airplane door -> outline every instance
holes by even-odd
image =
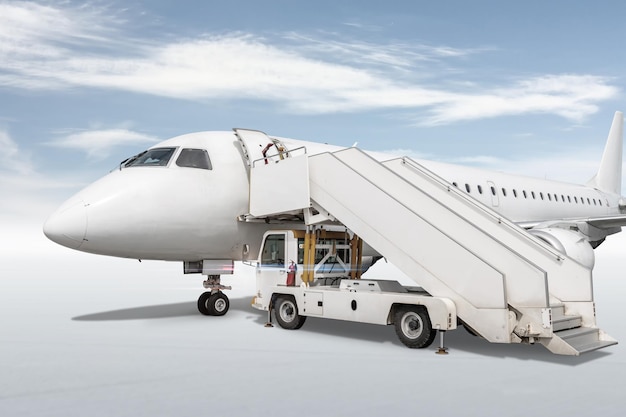
[[[288,155],[287,150],[283,143],[278,140],[270,138],[268,135],[260,131],[254,130],[235,128],[234,131],[241,145],[249,168],[254,164],[264,163],[267,164],[282,159]]]
[[[498,207],[499,205],[499,198],[497,189],[496,184],[490,181],[487,181],[488,186],[489,188],[489,192],[491,196],[491,200],[493,208],[494,207]]]

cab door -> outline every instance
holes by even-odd
[[[261,292],[261,297],[269,296],[269,288],[274,286],[287,284],[288,261],[287,244],[288,232],[271,232],[266,234],[261,248],[256,270],[257,290]]]

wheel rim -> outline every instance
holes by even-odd
[[[292,322],[295,318],[296,314],[295,313],[295,306],[290,302],[285,302],[281,304],[279,311],[280,316],[283,321],[288,322]]]
[[[423,323],[421,317],[417,313],[413,312],[409,312],[402,316],[401,327],[403,334],[407,337],[411,339],[415,339],[420,336],[423,330]]]
[[[220,298],[219,298],[215,301],[214,306],[215,310],[218,312],[223,312],[226,308],[226,302],[224,299]]]

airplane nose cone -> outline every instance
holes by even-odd
[[[85,205],[83,201],[76,201],[74,203],[62,206],[56,212],[51,215],[45,223],[43,229],[44,234],[51,240],[63,246],[73,249],[78,249],[84,241],[86,235],[87,223],[87,213]]]

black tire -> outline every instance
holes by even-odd
[[[274,310],[275,310],[275,319],[282,328],[290,330],[300,329],[306,320],[306,316],[299,315],[297,305],[293,297],[287,297],[283,296],[277,298]]]
[[[229,308],[229,300],[227,296],[223,293],[219,292],[212,294],[209,292],[205,292],[199,297],[198,302],[198,309],[200,313],[204,315],[217,316],[223,316],[228,312]]]
[[[228,312],[229,308],[229,299],[223,292],[218,292],[214,294],[209,298],[209,307],[211,315],[218,316],[223,316]]]
[[[401,342],[406,346],[410,348],[425,348],[431,345],[436,336],[436,331],[432,327],[428,314],[425,308],[416,306],[403,306],[398,308],[394,316],[394,324],[396,333]]]
[[[209,308],[209,304],[208,302],[211,295],[211,292],[205,292],[199,296],[197,303],[197,307],[199,312],[204,315],[211,315]]]

